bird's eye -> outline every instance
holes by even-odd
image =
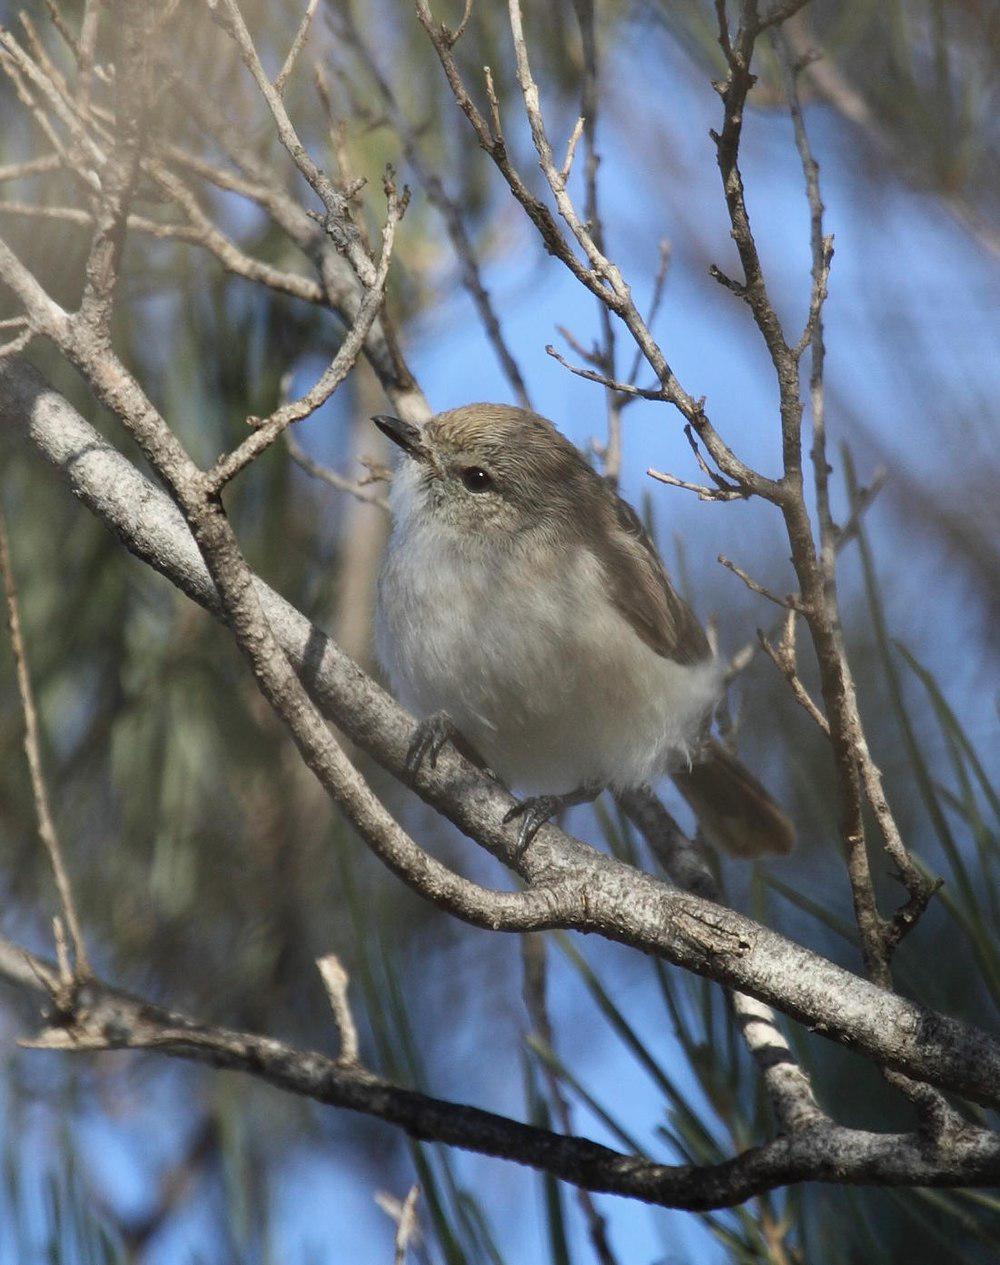
[[[483,492],[493,487],[493,479],[486,471],[478,467],[465,467],[460,472],[460,478],[466,488],[472,492]]]

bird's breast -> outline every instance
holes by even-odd
[[[714,702],[717,682],[714,664],[687,666],[659,657],[637,635],[609,601],[600,561],[583,546],[558,551],[526,542],[519,549],[483,550],[479,543],[455,542],[435,531],[397,532],[390,546],[380,583],[377,629],[379,653],[401,698],[422,716],[445,710],[487,763],[509,782],[526,790],[559,793],[589,782],[633,786],[661,772],[672,756],[690,747]]]

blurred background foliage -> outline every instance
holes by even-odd
[[[521,946],[444,920],[374,865],[303,770],[220,628],[124,552],[29,451],[5,445],[2,474],[53,800],[98,970],[119,983],[213,1019],[329,1049],[335,1039],[313,959],[333,950],[349,965],[368,1058],[405,1082],[546,1123],[568,1105],[575,1128],[615,1145],[677,1161],[714,1162],[764,1135],[768,1113],[717,988],[610,945],[554,936],[529,951],[547,960],[548,1017],[523,999]],[[803,81],[838,249],[829,315],[831,427],[848,445],[835,474],[842,515],[878,463],[889,482],[843,560],[846,622],[870,735],[907,840],[948,885],[897,959],[900,989],[935,1006],[995,1027],[1000,996],[996,686],[1000,546],[995,369],[988,358],[996,300],[997,9],[983,0],[815,0],[788,30],[796,49],[823,52]],[[996,1261],[999,1203],[988,1193],[803,1188],[704,1217],[593,1200],[498,1163],[405,1141],[386,1126],[319,1109],[234,1077],[130,1056],[72,1060],[15,1051],[36,1018],[23,997],[0,995],[0,1262],[390,1261],[392,1227],[371,1196],[422,1183],[420,1263],[592,1260],[596,1216],[620,1262]],[[286,99],[314,155],[371,178],[363,205],[376,225],[380,169],[394,161],[416,189],[394,260],[390,300],[410,362],[435,407],[511,394],[469,306],[441,219],[406,163],[370,58],[389,85],[424,163],[459,206],[536,403],[583,445],[602,432],[602,394],[543,357],[558,322],[586,340],[596,327],[590,303],[549,262],[467,132],[405,0],[357,1],[352,15],[325,2]],[[690,390],[708,390],[719,429],[755,462],[774,461],[777,427],[767,366],[745,317],[705,275],[730,250],[706,127],[716,121],[714,6],[706,0],[600,3],[602,194],[612,253],[648,294],[662,236],[673,246],[661,335]],[[118,311],[116,343],[194,454],[206,462],[238,439],[243,416],[273,409],[285,374],[309,382],[339,334],[330,314],[233,277],[190,246],[132,236]],[[837,851],[829,754],[768,663],[753,662],[739,684],[741,746],[795,813],[803,843],[789,862],[723,869],[735,905],[853,968],[858,962],[847,885]],[[370,603],[385,518],[309,479],[277,448],[232,488],[226,503],[252,565],[367,664]],[[626,412],[625,492],[651,513],[662,550],[703,618],[717,611],[724,649],[732,652],[773,616],[713,564],[723,550],[779,588],[787,566],[777,526],[760,506],[705,507],[642,480],[648,464],[686,471],[690,456],[673,418],[644,403]],[[806,298],[805,212],[777,77],[763,45],[743,166],[780,310],[799,320]],[[54,892],[35,834],[9,647],[0,639],[0,873],[4,932],[45,950]],[[239,141],[288,172],[270,124],[230,45],[191,2],[171,24],[170,57]],[[911,1119],[868,1064],[803,1032],[791,1032],[823,1102],[845,1123],[892,1129]],[[567,134],[578,112],[582,58],[575,6],[525,4],[531,51],[554,135]],[[310,455],[356,477],[359,454],[383,455],[365,420],[383,398],[363,365],[299,436]],[[515,97],[504,6],[480,3],[456,53],[472,85],[493,66],[512,146],[528,179],[538,178]],[[10,210],[2,231],[59,300],[77,300],[86,230]],[[256,207],[205,186],[198,196],[248,253],[305,271],[309,264]],[[496,878],[481,855],[362,759],[365,771],[415,833],[468,872]],[[266,64],[278,68],[300,14],[297,4],[243,5]],[[574,812],[570,827],[646,867],[655,865],[610,807]],[[5,80],[0,85],[0,163],[37,155],[40,140]],[[181,93],[164,94],[161,127],[193,152],[219,157]],[[31,357],[115,442],[126,442],[49,350],[36,344]],[[73,187],[48,174],[2,189],[8,201],[73,206]],[[24,5],[58,65],[69,64],[39,2]],[[884,900],[900,892],[876,857]],[[82,6],[61,5],[74,29]],[[143,214],[167,215],[150,194]]]

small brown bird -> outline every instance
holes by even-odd
[[[377,637],[380,656],[400,697],[424,720],[411,753],[414,762],[436,754],[450,737],[512,786],[532,794],[514,811],[523,813],[522,844],[561,806],[593,799],[603,788],[626,791],[669,772],[695,812],[706,838],[738,857],[790,851],[795,840],[792,824],[752,774],[707,733],[721,689],[721,669],[694,614],[673,588],[657,552],[636,514],[549,421],[527,410],[503,405],[473,404],[440,414],[420,429],[391,416],[372,419],[404,452],[389,498],[395,523],[379,586]]]

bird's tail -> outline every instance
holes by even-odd
[[[766,853],[788,854],[794,848],[795,830],[791,821],[760,783],[741,762],[715,740],[709,740],[693,767],[673,772],[673,780],[697,816],[700,827],[709,842],[736,857],[753,858]]]

